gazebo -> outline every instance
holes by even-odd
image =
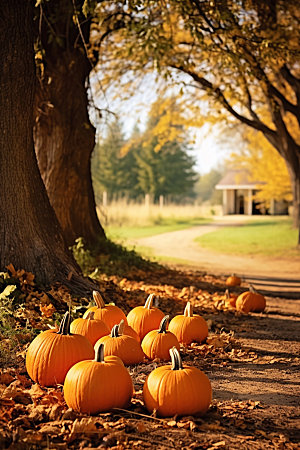
[[[216,189],[223,191],[223,214],[244,214],[248,215],[257,214],[261,214],[261,212],[257,207],[257,203],[252,199],[257,190],[257,186],[263,184],[260,182],[251,180],[248,172],[244,170],[229,170],[216,186]]]
[[[267,210],[263,210],[258,207],[258,202],[254,201],[254,196],[259,188],[264,182],[251,180],[249,173],[245,170],[232,170],[234,169],[228,171],[225,175],[215,187],[217,189],[223,191],[223,215],[232,214],[243,214],[247,215],[262,214],[268,214],[272,215],[281,214],[288,214],[288,202],[283,200],[279,201],[272,199],[270,203],[270,208]]]

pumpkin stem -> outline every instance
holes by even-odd
[[[93,298],[98,308],[102,308],[105,307],[105,303],[103,298],[101,294],[100,293],[100,292],[94,290],[92,296],[93,294]]]
[[[226,299],[230,299],[230,294],[228,289],[226,289],[225,293],[225,297]]]
[[[174,345],[169,351],[171,358],[172,366],[172,370],[179,370],[183,369],[182,360],[180,354],[180,353],[176,347]]]
[[[111,335],[109,336],[114,337],[119,337],[119,325],[114,325],[111,331]]]
[[[94,320],[94,318],[95,312],[93,311],[89,311],[85,318],[86,319]]]
[[[95,357],[94,361],[99,362],[104,362],[104,344],[102,343],[96,348],[95,353]]]
[[[187,317],[193,317],[193,307],[191,303],[189,302],[188,301],[184,310],[184,316]]]
[[[146,300],[145,305],[144,303],[144,308],[151,309],[151,307],[152,307],[155,295],[154,294],[150,294]]]
[[[250,283],[249,291],[252,293],[257,293],[257,292],[253,285],[251,284]]]
[[[124,333],[124,329],[125,323],[123,319],[122,319],[119,324],[118,327],[118,335],[123,335]]]
[[[69,311],[67,311],[64,315],[62,320],[60,324],[59,330],[58,330],[57,334],[67,335],[71,334],[70,331],[70,323],[71,317]]]
[[[159,327],[158,333],[165,333],[167,332],[166,328],[169,322],[170,315],[166,315],[161,321]]]

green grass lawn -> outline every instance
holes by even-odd
[[[300,251],[296,247],[297,242],[298,230],[292,228],[291,220],[287,217],[275,218],[268,217],[265,219],[255,220],[240,226],[229,226],[202,236],[195,240],[202,246],[222,253],[248,255],[260,255],[289,258],[300,257]]]
[[[159,222],[150,226],[129,226],[119,227],[109,226],[105,228],[108,237],[113,240],[124,241],[131,239],[146,237],[187,228],[198,225],[206,224],[212,221],[211,220],[202,218],[195,218],[191,219],[181,218],[168,218],[159,220]]]

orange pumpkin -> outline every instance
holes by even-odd
[[[158,358],[164,360],[169,360],[170,358],[169,350],[173,347],[175,347],[179,350],[180,347],[177,339],[175,335],[169,331],[166,330],[169,320],[169,316],[167,315],[161,321],[159,329],[150,331],[144,338],[142,342],[142,349],[147,357],[152,360]]]
[[[92,345],[86,337],[74,334],[70,334],[70,319],[69,312],[66,312],[60,325],[59,330],[48,330],[41,333],[32,341],[28,348],[26,355],[26,368],[28,373],[32,380],[38,383],[42,386],[54,386],[58,384],[62,384],[69,369],[76,363],[82,360],[93,358],[94,350]]]
[[[257,292],[251,285],[249,291],[247,291],[239,295],[236,301],[236,310],[239,311],[246,313],[253,312],[263,312],[266,306],[266,301],[265,297]]]
[[[72,334],[79,334],[84,336],[92,343],[93,347],[97,340],[104,336],[109,334],[110,332],[108,327],[102,320],[98,320],[94,319],[94,311],[90,311],[86,316],[86,318],[78,318],[73,321],[70,325],[70,330]]]
[[[173,333],[177,338],[180,343],[187,345],[194,341],[197,342],[203,342],[208,335],[208,327],[206,322],[201,316],[193,314],[193,308],[190,302],[187,302],[183,315],[178,315],[174,317],[171,321],[169,325],[169,331]]]
[[[123,331],[123,335],[131,336],[132,337],[139,343],[140,343],[140,338],[138,334],[136,332],[132,327],[125,323],[124,322]]]
[[[96,351],[99,345],[104,344],[105,348],[105,356],[114,355],[118,356],[122,360],[124,364],[128,365],[137,364],[144,360],[144,354],[141,348],[140,344],[137,340],[130,336],[123,334],[124,323],[122,320],[119,325],[115,325],[112,330],[110,336],[105,336],[101,338],[96,342],[95,347]]]
[[[226,281],[226,285],[229,286],[240,286],[242,281],[240,277],[239,277],[234,274],[233,274],[227,278]]]
[[[142,340],[147,333],[152,330],[158,329],[160,323],[164,316],[164,313],[159,309],[153,306],[154,294],[150,294],[145,302],[144,306],[139,306],[134,308],[128,313],[127,317],[127,321],[129,325],[133,328]]]
[[[130,375],[120,359],[115,356],[104,357],[104,347],[102,343],[97,349],[94,360],[88,360],[82,361],[74,365],[67,373],[64,384],[64,394],[65,400],[69,408],[82,413],[93,414],[111,410],[113,408],[124,408],[128,406],[133,394],[133,385]]]
[[[106,323],[110,332],[114,325],[118,323],[123,319],[127,323],[126,315],[120,308],[115,305],[109,304],[105,304],[102,295],[97,291],[93,291],[93,298],[96,304],[96,306],[91,307],[84,313],[83,318],[86,318],[88,313],[91,311],[95,312],[94,319],[101,320]]]
[[[165,365],[157,368],[148,375],[144,384],[143,391],[144,402],[147,409],[151,414],[155,410],[157,414],[163,417],[170,417],[176,415],[188,415],[203,414],[208,410],[212,397],[212,390],[210,382],[207,376],[197,368],[188,366],[183,366],[179,351],[175,347],[170,350],[172,365]]]
[[[238,297],[238,295],[231,293],[230,294],[228,288],[225,292],[225,302],[226,306],[230,306],[235,308],[236,306],[236,301]]]

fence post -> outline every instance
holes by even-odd
[[[159,197],[159,205],[160,209],[162,209],[164,205],[164,197],[165,196],[161,195]]]
[[[107,205],[107,191],[104,191],[102,197],[102,201],[103,207],[106,207]]]

